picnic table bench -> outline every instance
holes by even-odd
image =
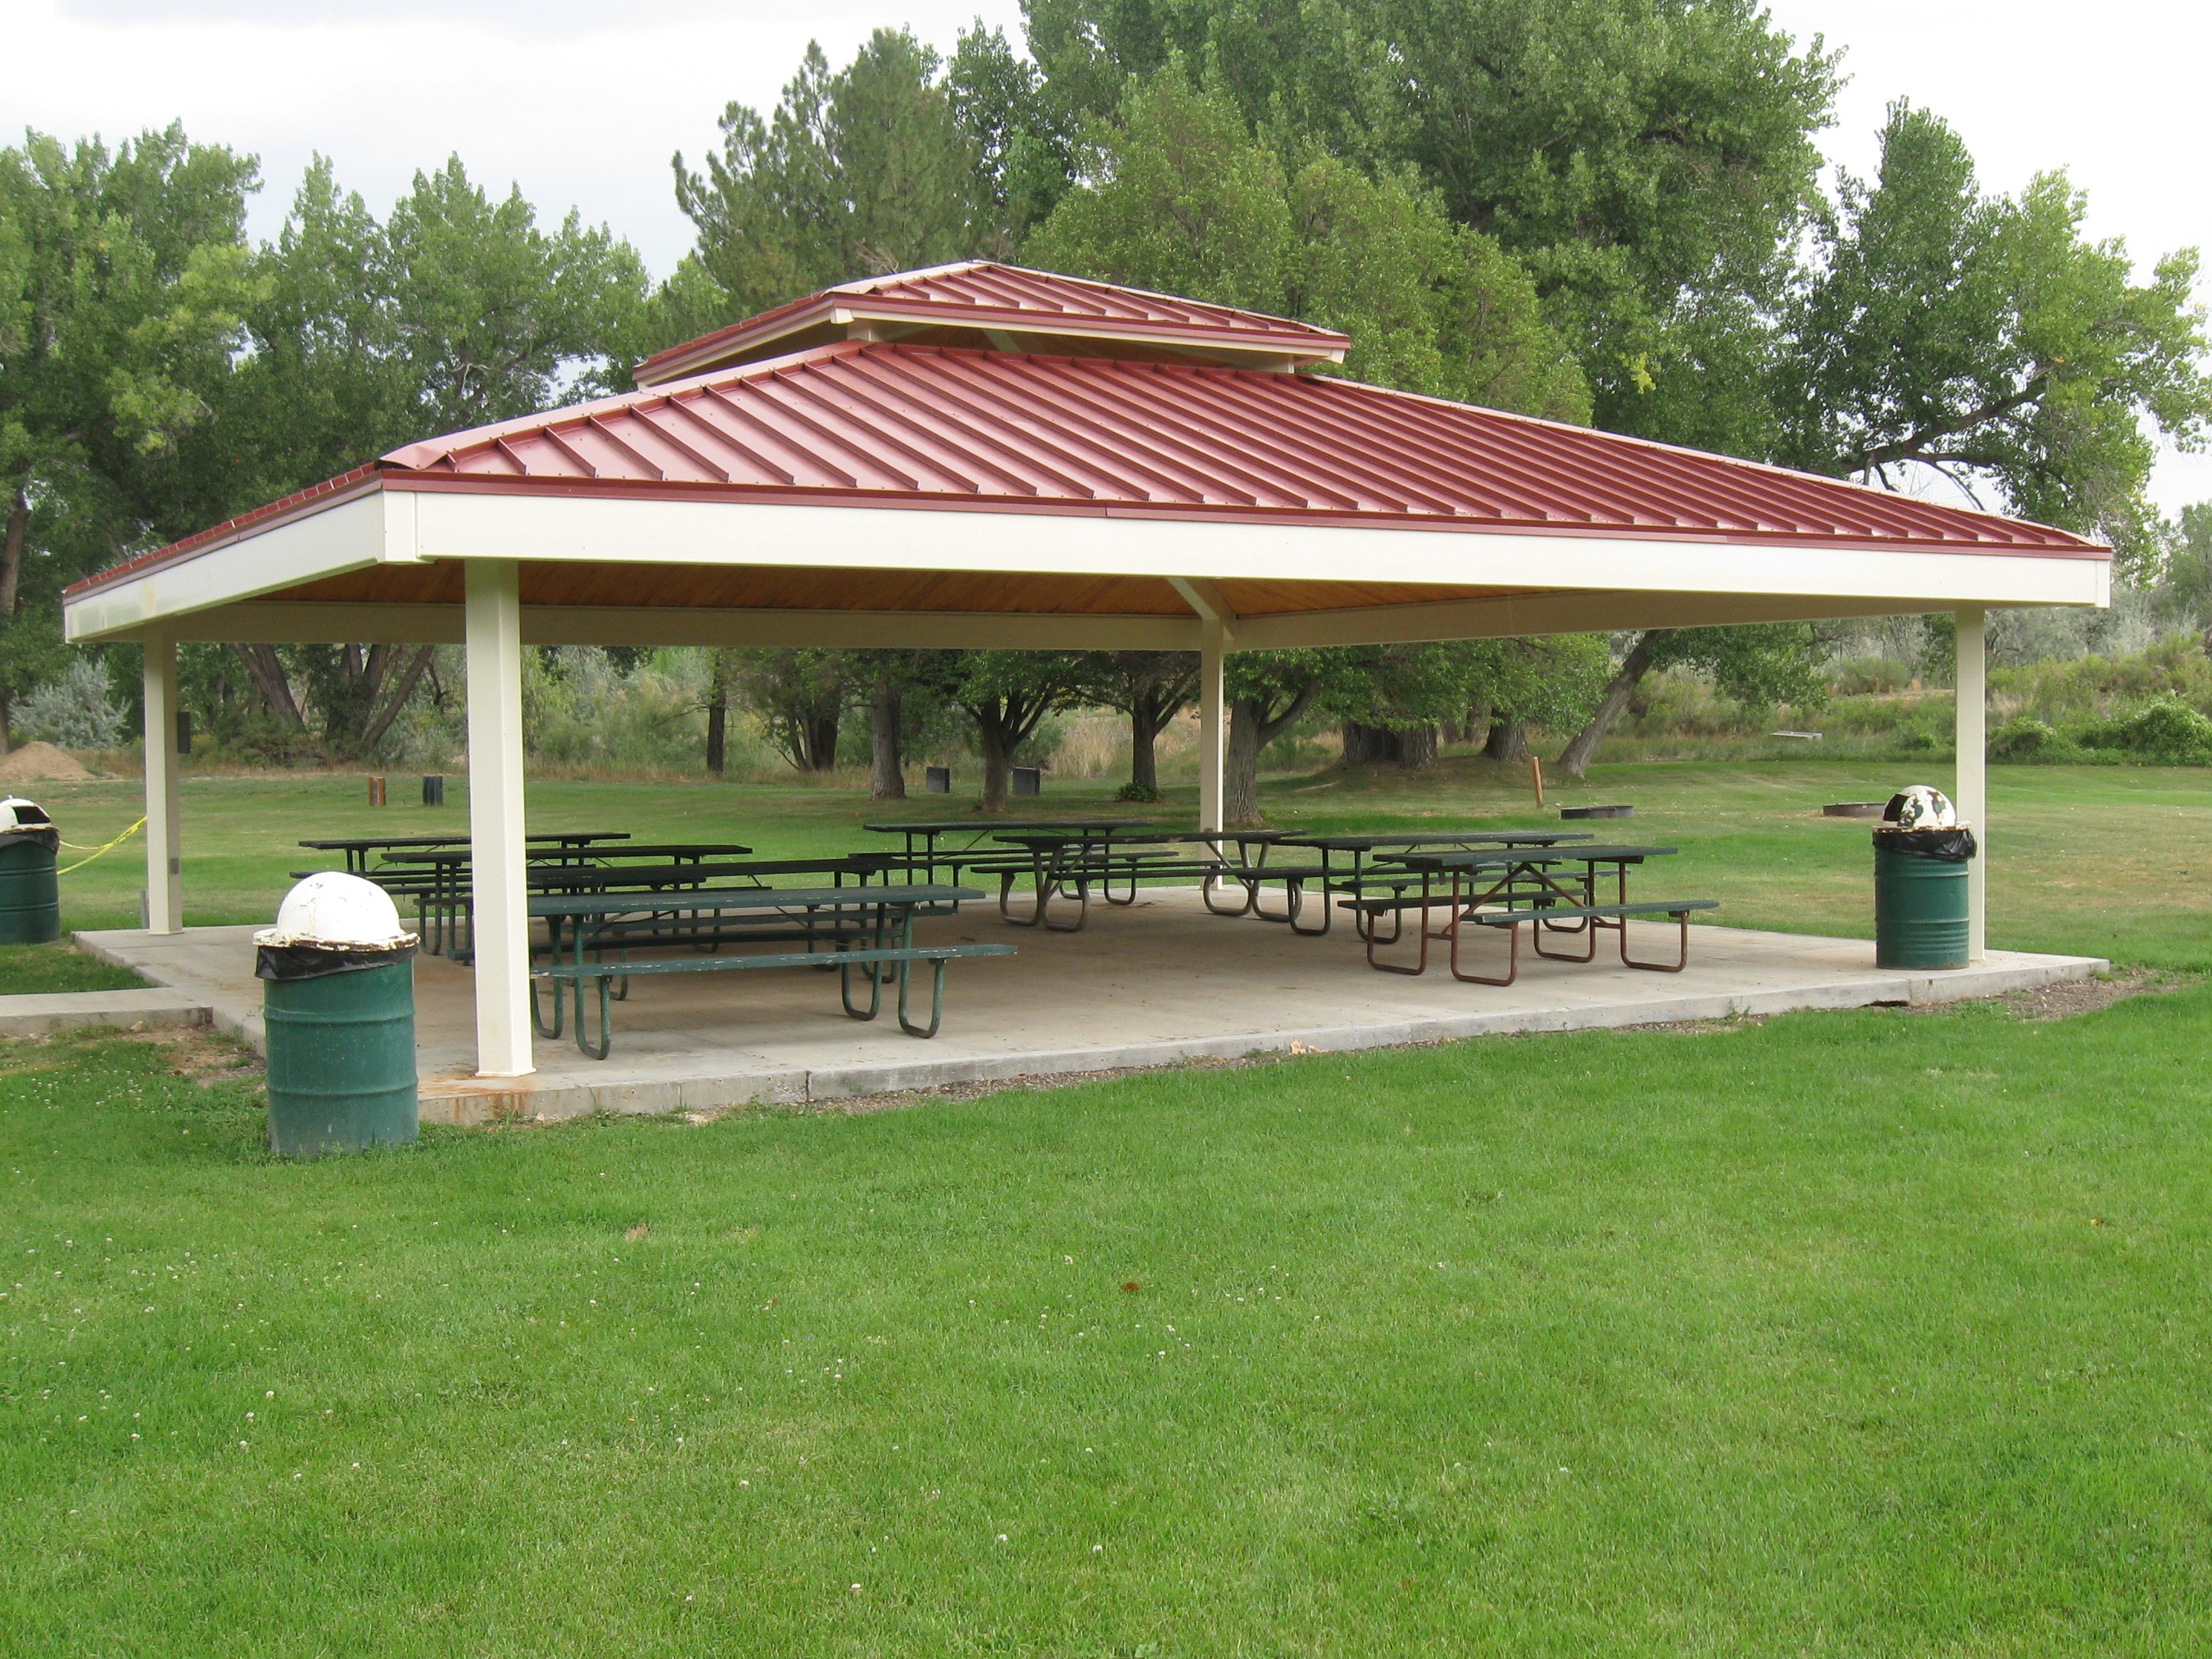
[[[467,873],[472,866],[472,848],[462,844],[390,854],[382,865],[365,873],[396,898],[410,897],[416,902],[419,932],[428,951],[465,960],[468,926],[472,917],[472,890]],[[564,872],[681,867],[695,872],[710,859],[750,854],[750,847],[736,842],[629,843],[622,846],[574,845],[526,852],[526,885],[556,880]],[[663,877],[663,884],[677,885],[675,878]]]
[[[1015,947],[1005,945],[915,945],[911,936],[915,913],[985,894],[952,885],[879,885],[865,887],[709,889],[688,892],[684,903],[698,914],[765,913],[800,927],[810,947],[805,951],[661,958],[631,958],[626,944],[611,944],[610,927],[636,913],[641,895],[609,893],[548,893],[530,899],[529,912],[566,937],[568,958],[534,970],[531,988],[532,1023],[543,1036],[561,1036],[568,998],[574,994],[576,1045],[588,1058],[605,1059],[611,1051],[612,1003],[626,998],[631,977],[803,968],[838,970],[843,1012],[857,1020],[872,1020],[879,1012],[885,980],[898,981],[896,1011],[901,1030],[921,1039],[935,1036],[941,1024],[945,969],[952,959],[1012,955]],[[900,970],[924,962],[933,968],[932,1008],[926,1026],[912,1019],[909,1002],[912,973]],[[584,995],[586,982],[597,986],[599,1018],[596,1041],[588,1033]],[[541,1012],[537,981],[549,981],[553,1000],[550,1020]],[[867,981],[866,1007],[854,1006],[853,976],[857,969]],[[756,941],[785,937],[771,924],[750,935]],[[826,913],[834,922],[827,930],[814,926]]]
[[[532,894],[617,894],[631,900],[632,911],[599,927],[602,943],[625,945],[658,944],[708,950],[729,943],[758,942],[769,936],[763,927],[781,927],[775,938],[808,942],[809,948],[853,932],[851,919],[812,917],[793,931],[790,925],[696,907],[690,896],[714,883],[714,891],[784,891],[771,885],[770,878],[797,876],[826,878],[830,887],[848,891],[889,880],[891,869],[884,855],[863,854],[843,858],[718,862],[638,867],[595,866],[533,872],[528,884]],[[548,916],[546,950],[558,956],[560,923]]]
[[[1448,940],[1449,971],[1462,981],[1505,986],[1517,978],[1521,927],[1529,927],[1532,949],[1547,959],[1579,963],[1594,961],[1600,931],[1614,931],[1624,966],[1651,971],[1680,972],[1687,963],[1689,915],[1717,907],[1713,900],[1630,900],[1627,872],[1651,859],[1674,855],[1674,848],[1594,845],[1566,848],[1410,852],[1393,856],[1406,872],[1404,882],[1385,895],[1354,895],[1339,906],[1367,916],[1366,951],[1369,965],[1381,971],[1414,975],[1425,972],[1431,939]],[[1632,918],[1668,917],[1680,927],[1678,952],[1674,963],[1637,960],[1629,953],[1627,925]],[[1472,972],[1461,964],[1461,943],[1468,924],[1505,931],[1509,958],[1503,976]],[[1386,914],[1401,919],[1407,911],[1419,913],[1418,957],[1412,966],[1379,960],[1376,946],[1397,942],[1398,928],[1385,940],[1373,923]],[[1560,933],[1583,938],[1580,953],[1545,949],[1545,937]],[[1597,885],[1609,872],[1616,884],[1613,901],[1601,902]],[[1442,908],[1449,918],[1441,928],[1428,926],[1429,913]],[[1449,894],[1437,893],[1434,883],[1449,876]]]

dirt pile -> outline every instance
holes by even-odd
[[[66,751],[42,741],[33,741],[0,756],[0,785],[38,781],[72,781],[89,780],[94,775]]]

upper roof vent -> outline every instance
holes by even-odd
[[[1349,337],[1296,320],[993,262],[975,261],[884,276],[835,286],[653,356],[634,371],[639,386],[650,386],[840,339],[899,340],[1012,351],[1202,363],[1285,371],[1343,360]]]

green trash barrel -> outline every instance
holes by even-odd
[[[257,975],[264,981],[264,1012],[270,1143],[280,1156],[310,1156],[414,1142],[418,1124],[413,975],[417,940],[402,932],[389,897],[357,877],[325,872],[304,880],[286,901],[276,927],[258,937]]]
[[[1976,849],[1971,830],[1960,826],[1943,829],[1881,828],[1873,831],[1877,965],[1884,968],[1956,969],[1969,965],[1969,865]]]
[[[0,799],[0,945],[45,943],[58,939],[61,933],[56,865],[59,834],[48,814],[33,802],[11,795]]]

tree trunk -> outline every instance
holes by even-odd
[[[832,712],[827,714],[811,714],[804,721],[802,735],[803,751],[807,769],[818,774],[830,772],[836,768],[840,720],[839,713]]]
[[[1006,741],[1006,734],[994,724],[978,721],[980,744],[984,766],[984,781],[981,810],[988,813],[1002,813],[1007,810],[1013,751],[1017,744]]]
[[[1485,748],[1486,756],[1493,761],[1510,762],[1523,760],[1528,755],[1526,722],[1509,718],[1494,720],[1490,729]]]
[[[1420,770],[1434,768],[1438,759],[1439,735],[1437,726],[1429,725],[1393,733],[1396,764],[1407,770]]]
[[[363,737],[364,751],[373,751],[381,741],[410,697],[428,665],[435,647],[422,645],[404,671],[382,712],[372,718]]]
[[[1230,725],[1224,763],[1222,805],[1224,827],[1252,826],[1262,823],[1256,798],[1258,763],[1261,751],[1304,713],[1317,689],[1317,681],[1304,687],[1280,712],[1270,716],[1264,704],[1249,697],[1231,700]]]
[[[1132,750],[1130,781],[1133,791],[1152,799],[1158,796],[1156,747],[1157,736],[1167,722],[1161,711],[1162,694],[1158,688],[1149,688],[1132,698],[1131,716]]]
[[[1395,758],[1395,734],[1387,729],[1346,719],[1341,724],[1342,748],[1341,759],[1346,764],[1372,763]]]
[[[26,486],[19,483],[11,500],[6,524],[3,555],[0,555],[0,627],[13,620],[20,608],[20,582],[22,556],[30,511]],[[12,696],[0,691],[0,756],[12,750]]]
[[[1631,649],[1607,688],[1586,726],[1571,739],[1555,763],[1560,770],[1577,778],[1583,776],[1601,742],[1626,708],[1635,690],[1650,668],[1664,631],[1652,630],[1643,633]]]
[[[871,762],[870,798],[875,800],[902,800],[906,795],[902,769],[902,694],[892,669],[886,665],[878,668],[870,704]]]
[[[286,730],[295,732],[305,732],[305,721],[289,684],[289,678],[275,647],[265,644],[233,644],[232,650],[240,659],[267,708]]]
[[[730,690],[729,659],[726,650],[717,649],[713,653],[705,741],[705,766],[711,775],[720,778],[725,775],[726,762],[726,733]]]

